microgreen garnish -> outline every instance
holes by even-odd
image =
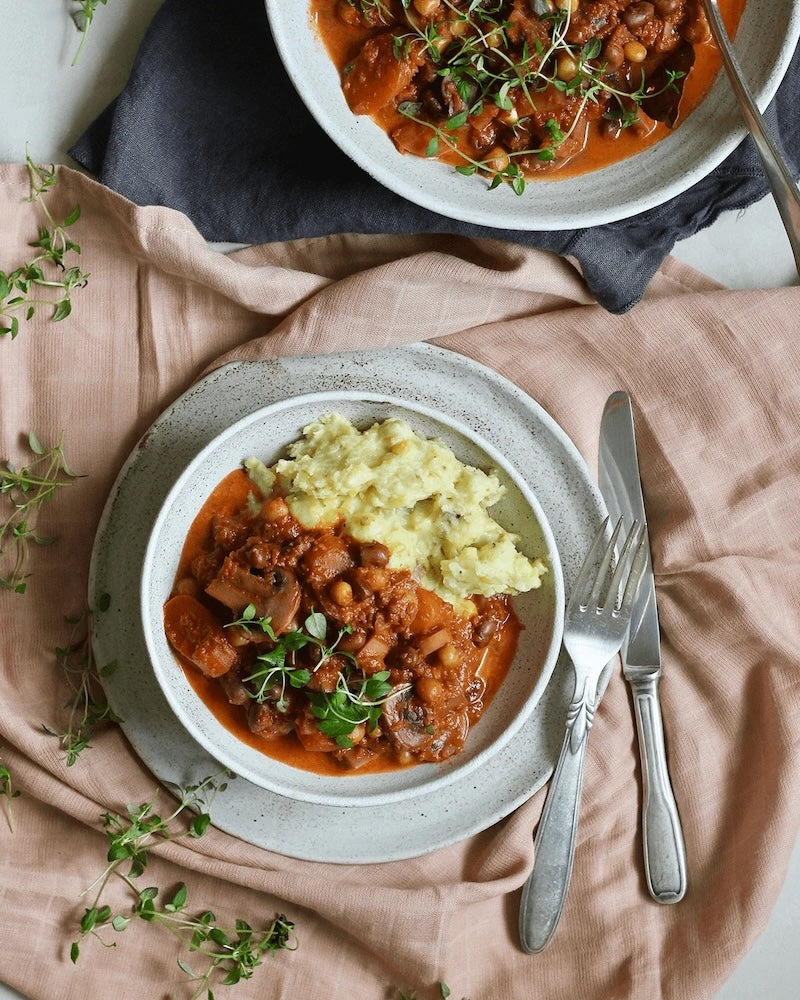
[[[329,622],[323,613],[312,611],[306,618],[301,629],[291,630],[278,638],[272,629],[270,619],[258,617],[254,605],[248,605],[237,620],[230,623],[225,627],[237,626],[250,630],[261,630],[275,642],[275,647],[257,656],[257,665],[243,681],[252,686],[249,693],[255,701],[264,702],[272,693],[276,685],[280,684],[280,693],[275,705],[279,712],[287,709],[286,693],[287,685],[296,689],[305,689],[320,732],[334,739],[342,749],[354,746],[350,736],[355,728],[363,723],[371,730],[377,725],[384,703],[411,685],[396,690],[388,683],[389,671],[380,671],[366,677],[358,668],[356,657],[351,653],[339,650],[338,646],[344,636],[353,633],[350,624],[334,630],[338,632],[332,642],[328,641]],[[335,655],[341,658],[343,665],[338,674],[333,692],[307,690],[314,674]],[[319,649],[317,662],[312,669],[297,664],[294,653],[312,644]]]
[[[40,535],[36,530],[39,513],[43,505],[51,500],[56,491],[71,484],[76,476],[69,468],[63,452],[63,433],[54,447],[47,448],[40,441],[32,430],[28,435],[28,445],[35,458],[19,470],[8,460],[4,469],[0,468],[0,494],[10,503],[12,510],[0,523],[0,587],[20,594],[25,592],[29,575],[30,545],[51,545],[54,539]]]
[[[324,734],[334,739],[341,748],[348,749],[353,746],[351,735],[358,725],[365,724],[370,731],[376,727],[384,705],[390,698],[399,694],[388,681],[390,671],[378,671],[370,676],[347,674],[340,671],[335,690],[331,692],[308,692],[312,714],[317,720],[317,728]]]
[[[145,872],[150,848],[160,842],[165,842],[185,833],[197,839],[205,834],[211,822],[210,809],[216,795],[226,789],[231,773],[223,772],[185,787],[170,785],[178,800],[178,806],[165,819],[155,812],[155,799],[138,806],[128,806],[125,817],[111,813],[103,814],[102,819],[108,842],[107,867],[84,893],[96,890],[91,906],[85,909],[79,925],[79,937],[71,944],[70,955],[73,964],[79,960],[82,946],[88,937],[94,937],[107,947],[115,946],[101,935],[103,931],[123,932],[135,918],[164,927],[191,952],[204,960],[206,968],[198,973],[184,958],[178,958],[178,965],[194,985],[193,1000],[205,993],[208,1000],[213,1000],[212,981],[218,979],[221,985],[231,985],[251,977],[265,955],[283,949],[292,950],[298,946],[293,923],[281,914],[264,930],[255,930],[246,921],[237,919],[232,930],[218,924],[214,913],[208,910],[193,918],[187,912],[188,889],[182,883],[160,906],[156,903],[160,890],[156,887],[139,888],[135,881]],[[112,875],[118,876],[133,891],[134,899],[130,914],[116,913],[102,899]],[[172,829],[179,819],[184,819],[185,829]],[[187,824],[184,815],[188,812],[192,814]]]
[[[571,18],[569,3],[552,10],[549,4],[532,5],[541,22],[548,25],[548,42],[523,42],[515,47],[509,45],[508,31],[513,25],[503,17],[503,3],[474,0],[459,6],[451,0],[443,0],[450,16],[442,20],[425,22],[412,13],[406,14],[409,31],[395,36],[394,51],[398,59],[407,58],[416,45],[437,68],[438,75],[455,90],[463,107],[456,106],[444,121],[431,120],[417,102],[403,101],[396,107],[399,113],[433,132],[424,154],[430,158],[445,150],[458,156],[457,173],[484,175],[492,189],[505,182],[520,196],[526,184],[521,162],[531,159],[546,163],[556,160],[557,152],[578,127],[587,103],[609,102],[605,115],[626,128],[638,120],[638,109],[646,101],[670,89],[674,90],[682,72],[667,72],[661,89],[649,88],[641,71],[638,83],[631,91],[614,87],[601,60],[602,42],[597,36],[579,46],[566,40]],[[538,141],[524,143],[524,148],[494,148],[482,159],[471,155],[459,144],[457,132],[480,116],[488,103],[505,112],[504,125],[516,134]],[[563,92],[571,101],[570,124],[550,119],[541,129],[528,117],[517,118],[517,110],[528,104],[535,109],[537,96],[550,88]]]
[[[109,595],[103,594],[95,610],[87,610],[78,615],[67,617],[67,622],[73,626],[67,645],[56,649],[57,660],[71,688],[71,694],[67,705],[69,712],[65,730],[60,733],[44,723],[43,730],[59,739],[66,754],[66,766],[72,766],[84,750],[91,747],[90,741],[100,726],[109,723],[120,723],[120,719],[109,706],[100,679],[107,676],[116,668],[115,660],[98,668],[94,655],[90,633],[91,620],[94,614],[106,611],[110,603]]]
[[[8,767],[0,760],[0,796],[4,801],[4,809],[9,829],[13,834],[14,830],[14,823],[11,802],[21,794],[18,790],[13,789],[12,782],[12,776]]]
[[[81,34],[81,40],[73,58],[72,65],[76,66],[83,48],[98,5],[106,5],[107,0],[77,0],[78,4],[78,9],[73,12],[72,18],[78,30]]]
[[[39,228],[38,239],[28,245],[41,251],[11,272],[0,271],[0,336],[9,334],[13,340],[20,332],[20,315],[26,320],[30,320],[39,306],[52,308],[51,321],[59,322],[71,314],[73,290],[86,286],[89,276],[76,266],[67,266],[65,259],[69,253],[80,254],[80,248],[66,232],[80,218],[80,206],[76,205],[62,223],[57,223],[47,207],[45,196],[55,184],[57,179],[55,166],[46,167],[35,164],[26,150],[26,163],[29,175],[30,189],[29,201],[37,203],[47,222]]]

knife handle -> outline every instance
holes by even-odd
[[[658,679],[650,677],[635,680],[632,685],[643,773],[642,828],[645,870],[648,888],[654,899],[662,903],[674,903],[683,898],[687,887],[686,858],[684,840],[677,808],[668,773],[662,719],[658,695]]]

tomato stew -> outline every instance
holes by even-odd
[[[173,591],[164,608],[165,633],[193,687],[224,726],[250,745],[293,766],[328,774],[385,770],[423,762],[441,762],[462,751],[468,733],[493,696],[514,657],[520,625],[508,597],[478,598],[474,616],[466,617],[429,590],[420,587],[409,572],[388,568],[389,552],[380,542],[361,543],[344,533],[341,525],[304,529],[280,495],[263,500],[244,470],[235,470],[218,485],[194,521],[183,550]]]
[[[354,114],[372,116],[402,153],[442,159],[463,173],[480,173],[496,185],[505,180],[520,194],[528,178],[560,172],[574,175],[630,156],[666,135],[701,100],[720,64],[700,0],[407,0],[311,0],[312,22],[341,74],[344,96]],[[721,0],[731,28],[738,20],[744,0]]]

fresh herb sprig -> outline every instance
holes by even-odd
[[[73,12],[72,18],[77,28],[81,34],[81,39],[71,64],[75,66],[79,59],[82,51],[97,9],[99,5],[106,6],[107,0],[78,0],[78,9]]]
[[[346,625],[336,630],[337,634],[332,642],[328,641],[329,623],[324,613],[313,611],[306,618],[301,629],[292,630],[279,637],[273,631],[270,618],[259,617],[252,603],[245,608],[240,618],[225,627],[238,626],[249,631],[262,630],[275,644],[273,648],[257,656],[256,665],[244,682],[252,686],[248,692],[255,701],[263,702],[272,697],[273,688],[280,683],[280,694],[276,702],[277,711],[286,711],[288,706],[286,696],[287,684],[294,689],[305,690],[320,732],[334,739],[341,748],[348,749],[354,745],[350,734],[363,723],[371,730],[377,725],[384,704],[411,685],[395,690],[388,681],[389,671],[379,671],[369,676],[364,675],[358,668],[356,657],[351,653],[339,650],[339,644],[345,635],[352,633],[352,626]],[[339,671],[333,692],[307,690],[314,674],[335,655],[343,660],[344,666]],[[319,651],[317,661],[313,669],[297,664],[294,653],[313,644]]]
[[[265,955],[281,950],[293,950],[298,946],[293,923],[283,914],[276,916],[266,929],[256,930],[246,921],[237,919],[232,930],[222,926],[212,911],[207,910],[195,918],[188,913],[186,885],[182,884],[161,904],[157,901],[161,890],[152,886],[140,889],[135,880],[144,873],[148,860],[148,851],[154,844],[171,840],[177,835],[172,827],[186,811],[193,813],[186,832],[194,838],[204,836],[210,824],[210,810],[214,797],[227,788],[228,771],[183,788],[173,786],[179,801],[172,813],[164,819],[155,812],[155,800],[127,808],[126,817],[106,812],[102,818],[108,841],[108,865],[85,893],[96,890],[92,905],[86,908],[80,922],[78,939],[71,944],[70,955],[73,964],[79,960],[82,945],[92,936],[109,948],[116,944],[103,936],[104,931],[123,932],[134,919],[165,928],[192,954],[205,962],[205,968],[198,971],[183,957],[177,963],[193,985],[192,1000],[204,995],[213,1000],[212,983],[229,986],[251,977]],[[102,899],[108,883],[115,874],[133,891],[134,900],[130,913],[116,913]]]
[[[29,570],[31,545],[50,545],[55,539],[38,534],[37,528],[38,517],[42,507],[49,502],[57,491],[72,484],[77,475],[70,468],[64,455],[63,432],[55,446],[45,447],[31,430],[28,435],[28,445],[35,458],[18,470],[9,460],[0,471],[0,494],[11,506],[11,510],[0,522],[0,587],[21,594],[25,592],[30,574]]]
[[[84,895],[96,890],[92,905],[87,908],[81,922],[81,936],[71,947],[71,961],[76,962],[80,953],[80,945],[87,936],[94,933],[97,926],[108,922],[109,908],[100,904],[111,876],[120,874],[129,884],[144,873],[148,862],[148,852],[154,844],[171,840],[176,835],[171,828],[184,814],[192,813],[186,831],[192,837],[198,838],[204,835],[210,824],[210,808],[216,794],[225,790],[230,774],[226,771],[219,775],[207,776],[200,781],[185,787],[171,786],[178,801],[172,812],[165,818],[155,812],[156,798],[137,806],[128,805],[125,816],[108,812],[101,816],[108,841],[107,866],[85,891]],[[120,871],[124,864],[130,864],[127,873]]]
[[[118,723],[122,721],[109,706],[100,680],[110,675],[116,667],[116,660],[99,667],[95,659],[90,632],[92,619],[96,614],[106,612],[110,603],[110,595],[102,594],[95,610],[88,609],[77,615],[67,617],[66,621],[73,626],[67,645],[56,649],[57,661],[69,684],[71,691],[67,706],[69,712],[64,732],[59,732],[43,722],[43,729],[49,734],[58,738],[64,751],[67,766],[73,766],[83,751],[91,747],[91,740],[99,727],[109,723]]]
[[[3,799],[6,818],[10,832],[14,833],[14,823],[12,807],[12,801],[22,793],[13,788],[11,770],[0,759],[0,796]]]
[[[322,613],[312,611],[305,620],[301,629],[290,630],[279,638],[273,631],[270,618],[258,617],[254,605],[250,604],[244,610],[240,618],[228,626],[238,626],[249,630],[260,629],[276,644],[273,648],[257,657],[257,666],[245,680],[255,686],[250,695],[255,701],[264,702],[273,685],[281,683],[281,695],[277,703],[278,711],[284,711],[286,707],[285,697],[286,683],[297,689],[307,686],[313,676],[310,670],[296,665],[293,654],[311,644],[319,649],[318,660],[315,669],[319,669],[335,652],[342,638],[353,631],[349,624],[341,628],[332,644],[327,643],[328,621]],[[353,662],[355,658],[350,653],[338,653]]]
[[[51,320],[58,323],[71,314],[73,292],[87,284],[89,275],[75,265],[68,265],[66,259],[69,254],[80,254],[80,247],[66,231],[80,219],[80,206],[76,205],[62,222],[57,223],[46,203],[45,197],[57,182],[56,167],[36,165],[26,150],[26,163],[29,175],[30,191],[28,201],[36,203],[45,217],[45,223],[39,227],[38,239],[28,245],[40,251],[32,259],[9,272],[0,270],[0,337],[9,334],[12,340],[20,333],[20,315],[27,321],[31,319],[39,307],[51,308]]]

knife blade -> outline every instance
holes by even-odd
[[[643,775],[642,828],[645,873],[650,894],[660,903],[675,903],[684,897],[687,885],[685,845],[678,812],[668,772],[658,686],[661,674],[660,634],[652,560],[648,549],[646,570],[636,599],[628,639],[621,652],[623,671],[632,691]],[[638,462],[632,406],[628,393],[620,391],[610,394],[601,419],[599,455],[599,487],[612,521],[621,517],[627,529],[635,519],[647,524]]]

